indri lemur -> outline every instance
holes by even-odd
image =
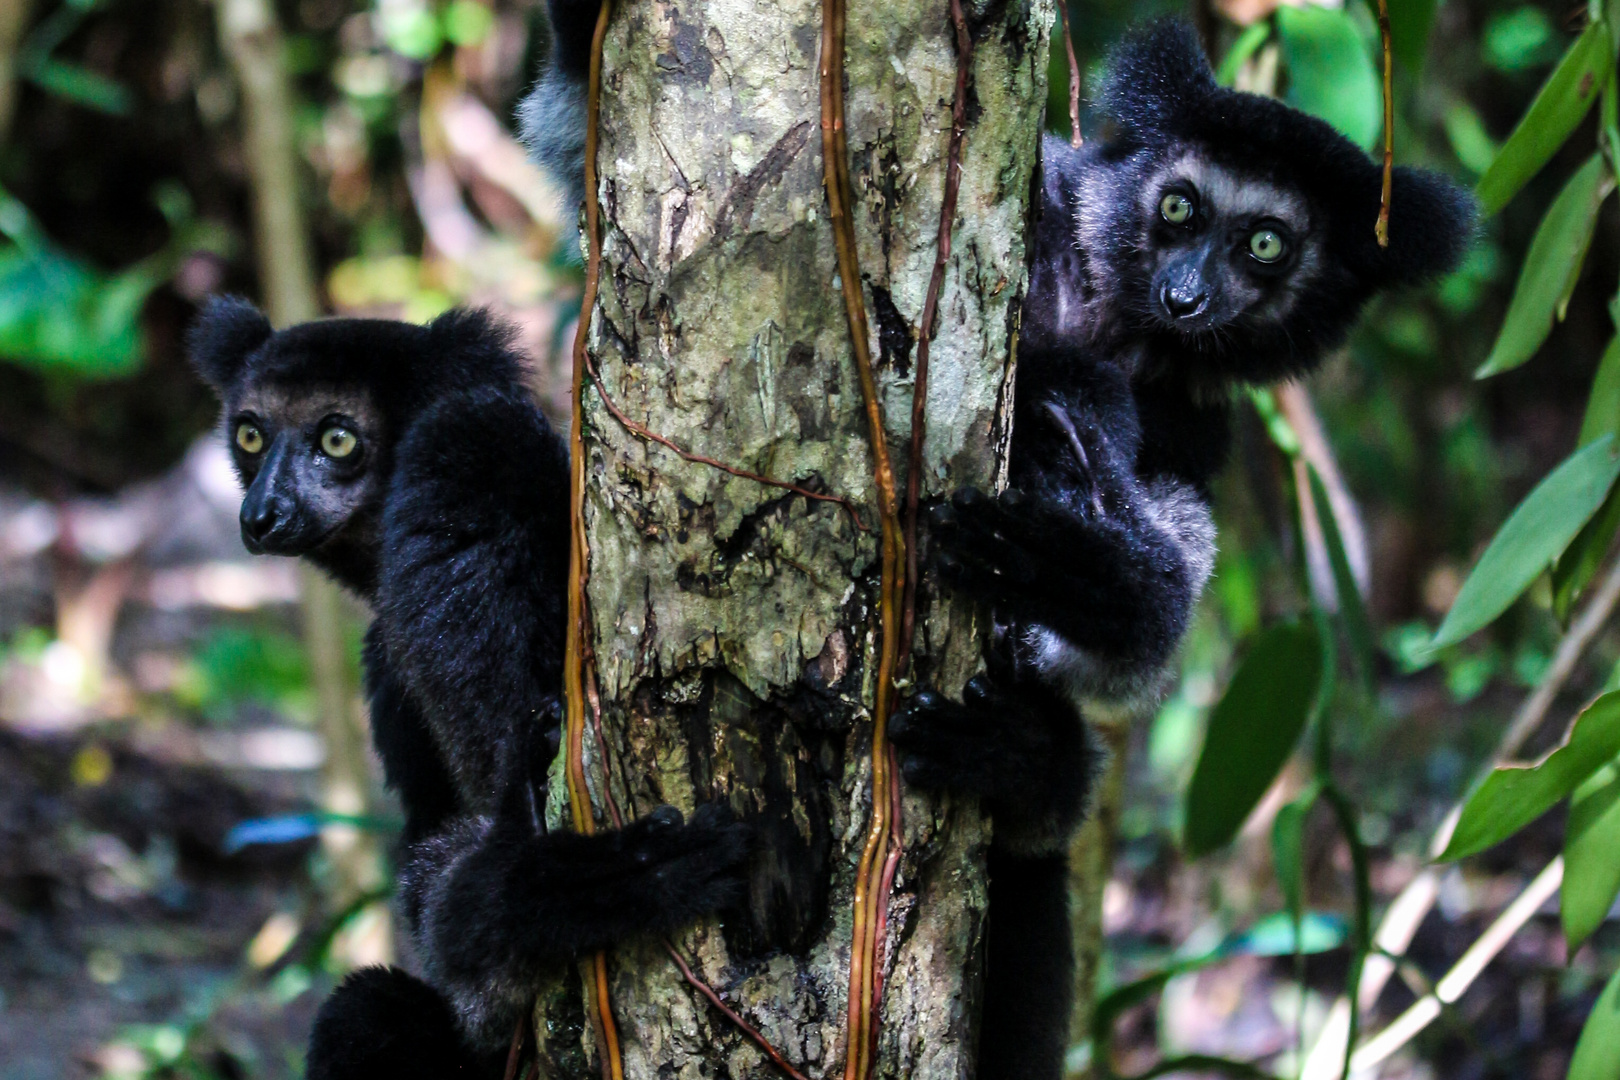
[[[424,326],[378,320],[333,319],[273,332],[265,318],[244,300],[216,299],[208,304],[189,336],[193,362],[224,402],[224,433],[245,489],[240,516],[243,541],[251,552],[307,557],[374,606],[363,655],[375,745],[406,812],[400,896],[427,982],[392,968],[363,969],[338,988],[318,1014],[307,1063],[310,1080],[497,1077],[511,1037],[547,968],[640,932],[664,933],[729,903],[740,895],[748,834],[724,812],[704,806],[688,822],[668,806],[622,829],[590,837],[544,828],[544,779],[557,745],[568,554],[567,452],[526,391],[510,331],[480,311],[453,311]]]
[[[1345,337],[1362,307],[1380,289],[1421,282],[1455,266],[1472,238],[1476,211],[1467,193],[1438,175],[1405,168],[1394,170],[1388,248],[1374,238],[1382,183],[1381,167],[1328,125],[1272,99],[1218,87],[1190,26],[1169,20],[1136,31],[1113,51],[1096,105],[1106,119],[1101,135],[1078,150],[1048,138],[1030,291],[1023,306],[1009,490],[994,498],[964,492],[935,515],[932,561],[947,582],[988,602],[1010,627],[1000,655],[956,704],[934,693],[918,694],[894,727],[905,774],[913,783],[978,793],[992,813],[989,967],[978,1076],[1052,1080],[1062,1075],[1073,976],[1066,905],[1066,841],[1084,808],[1094,764],[1076,707],[1087,701],[1150,703],[1162,691],[1171,658],[1214,562],[1209,485],[1227,453],[1230,391],[1305,373]]]
[[[1382,190],[1379,166],[1331,127],[1271,99],[1219,88],[1189,26],[1165,21],[1135,32],[1113,52],[1097,103],[1105,130],[1079,150],[1047,139],[1030,289],[1023,307],[1008,491],[994,498],[966,491],[933,515],[931,561],[945,581],[990,603],[1008,628],[958,705],[933,692],[919,693],[890,727],[910,783],[977,794],[993,816],[988,964],[977,1075],[982,1080],[1054,1080],[1061,1075],[1070,1015],[1073,966],[1066,901],[1068,837],[1081,817],[1099,757],[1077,709],[1082,701],[1144,702],[1154,699],[1215,558],[1208,485],[1225,458],[1231,388],[1303,374],[1344,338],[1360,310],[1377,290],[1427,279],[1453,266],[1472,237],[1474,209],[1466,193],[1438,175],[1395,169],[1389,247],[1378,248],[1373,229]],[[576,195],[580,194],[585,75],[597,4],[591,0],[549,0],[554,39],[552,67],[520,109],[530,150]]]

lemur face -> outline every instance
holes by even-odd
[[[1193,152],[1185,152],[1152,173],[1141,188],[1137,210],[1141,224],[1140,265],[1133,284],[1144,292],[1132,306],[1161,328],[1190,337],[1219,336],[1247,325],[1277,323],[1288,318],[1298,298],[1315,279],[1321,251],[1306,200],[1299,194],[1257,177],[1244,177]]]
[[[289,386],[273,383],[245,385],[228,403],[226,436],[245,490],[240,512],[241,535],[246,548],[252,553],[297,556],[314,552],[366,516],[381,498],[380,461],[384,435],[380,414],[367,393],[340,387]]]

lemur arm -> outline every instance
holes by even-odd
[[[401,875],[402,897],[428,979],[447,996],[475,1049],[483,1051],[506,1040],[548,967],[638,933],[665,933],[739,899],[749,831],[715,808],[703,808],[684,824],[672,807],[596,837],[546,832],[543,822],[545,776],[557,747],[567,554],[567,470],[563,447],[523,390],[452,395],[423,413],[401,440],[384,522],[377,611],[392,668],[421,709],[436,753],[456,787],[458,812],[408,847]]]

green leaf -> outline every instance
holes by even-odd
[[[1274,820],[1271,840],[1275,872],[1284,895],[1285,911],[1290,919],[1296,921],[1303,917],[1305,895],[1303,853],[1303,832],[1305,823],[1319,793],[1318,785],[1313,784],[1296,799],[1283,807]]]
[[[1297,108],[1325,120],[1363,149],[1371,149],[1380,134],[1382,122],[1381,80],[1353,20],[1344,9],[1281,6],[1276,11],[1276,23],[1289,76],[1286,101]]]
[[[28,74],[29,78],[43,90],[88,108],[113,115],[125,116],[133,109],[131,95],[125,87],[102,75],[79,65],[53,59],[40,60]]]
[[[1593,383],[1577,444],[1584,446],[1605,434],[1612,434],[1620,441],[1620,334],[1610,340],[1601,358]]]
[[[1614,180],[1601,154],[1594,154],[1570,179],[1543,217],[1523,262],[1519,279],[1499,336],[1488,358],[1475,374],[1477,379],[1515,368],[1530,359],[1549,335],[1555,319],[1561,320],[1593,236],[1599,206],[1614,188]]]
[[[1216,80],[1220,85],[1230,87],[1233,83],[1241,66],[1254,55],[1270,36],[1270,25],[1266,20],[1260,20],[1247,27],[1234,43],[1222,60],[1216,74]]]
[[[1582,529],[1554,565],[1551,576],[1554,614],[1561,624],[1567,625],[1575,605],[1603,562],[1620,527],[1620,484],[1610,490],[1599,510]]]
[[[1375,678],[1375,642],[1369,618],[1357,583],[1351,569],[1334,512],[1323,482],[1314,466],[1308,466],[1310,488],[1332,569],[1339,607],[1339,615],[1351,648],[1351,655],[1364,686],[1371,688]]]
[[[1457,643],[1493,621],[1560,555],[1601,505],[1620,470],[1620,457],[1614,453],[1614,437],[1606,436],[1576,451],[1535,487],[1501,527],[1463,585],[1430,647],[1436,650]]]
[[[1610,30],[1604,21],[1591,22],[1565,55],[1475,189],[1486,214],[1496,213],[1547,163],[1586,114],[1609,78],[1613,60]]]
[[[1388,7],[1392,54],[1414,74],[1421,69],[1426,52],[1428,38],[1434,21],[1438,0],[1390,0]],[[1368,0],[1368,6],[1376,22],[1378,15],[1378,0]]]
[[[1620,1076],[1620,972],[1617,972],[1600,995],[1586,1021],[1574,1052],[1566,1080],[1617,1080]]]
[[[1560,911],[1569,954],[1573,954],[1601,924],[1620,893],[1620,823],[1620,769],[1611,763],[1598,771],[1575,790],[1564,835],[1565,872],[1561,888]]]
[[[1211,716],[1205,742],[1187,794],[1184,844],[1191,857],[1207,854],[1231,840],[1287,760],[1316,703],[1323,668],[1321,642],[1313,625],[1293,622],[1272,627],[1256,641]]]
[[[1451,862],[1486,849],[1519,831],[1576,789],[1584,781],[1620,754],[1620,692],[1612,692],[1598,699],[1576,719],[1562,745],[1533,766],[1513,765],[1496,768],[1467,800],[1457,826],[1441,859]]]

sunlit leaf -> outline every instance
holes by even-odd
[[[1613,59],[1610,31],[1606,23],[1599,21],[1589,24],[1558,65],[1475,190],[1487,214],[1497,212],[1546,164],[1584,117],[1609,77]]]
[[[13,248],[0,250],[0,358],[35,368],[63,370],[87,379],[114,378],[134,373],[144,359],[138,319],[146,298],[163,279],[142,268],[110,279],[73,260],[52,251],[26,252]]]
[[[1316,702],[1322,675],[1322,646],[1314,625],[1288,622],[1266,631],[1255,643],[1212,712],[1203,748],[1187,793],[1184,843],[1189,854],[1195,857],[1210,852],[1230,841],[1286,762]]]
[[[1528,766],[1513,765],[1496,768],[1468,799],[1442,859],[1455,860],[1482,851],[1516,833],[1570,794],[1584,781],[1620,754],[1620,691],[1600,697],[1575,720],[1564,743],[1539,762]]]
[[[1319,954],[1341,947],[1347,936],[1343,920],[1332,914],[1308,911],[1302,919],[1297,940],[1292,919],[1280,914],[1263,918],[1246,932],[1231,936],[1207,953],[1176,959],[1161,969],[1141,978],[1114,988],[1098,1000],[1093,1011],[1094,1030],[1107,1029],[1122,1012],[1150,997],[1176,976],[1195,971],[1236,956],[1244,955],[1270,957]]]
[[[1484,174],[1499,153],[1500,147],[1487,131],[1477,110],[1465,101],[1458,101],[1448,109],[1443,119],[1444,128],[1453,151],[1464,166],[1476,174]]]
[[[1374,665],[1375,643],[1370,620],[1357,583],[1351,569],[1333,508],[1321,478],[1314,466],[1308,466],[1311,493],[1331,565],[1339,607],[1339,615],[1345,630],[1357,671],[1365,686],[1371,687],[1376,674]]]
[[[1223,86],[1231,86],[1243,64],[1253,56],[1270,36],[1270,23],[1261,19],[1247,27],[1234,43],[1223,58],[1216,73],[1217,82]]]
[[[1244,933],[1231,941],[1224,951],[1229,955],[1249,955],[1267,957],[1291,956],[1295,954],[1312,955],[1333,950],[1343,945],[1348,935],[1344,920],[1336,915],[1319,912],[1301,912],[1297,937],[1295,933],[1295,921],[1291,916],[1281,913],[1265,917]]]
[[[1574,953],[1601,924],[1620,893],[1620,789],[1620,769],[1610,763],[1580,785],[1573,795],[1564,838],[1565,873],[1561,887],[1560,911],[1569,953]]]
[[[1566,1080],[1620,1080],[1620,973],[1615,974],[1600,995],[1587,1018],[1570,1064]]]
[[[1276,22],[1289,75],[1287,102],[1328,122],[1363,149],[1371,148],[1382,130],[1381,80],[1353,20],[1345,10],[1313,6],[1300,7],[1282,6],[1277,9]]]
[[[1523,71],[1550,62],[1557,54],[1558,45],[1551,20],[1544,11],[1527,3],[1510,10],[1494,12],[1488,20],[1480,39],[1485,62],[1498,70],[1511,73]]]
[[[1596,153],[1570,179],[1543,217],[1523,262],[1520,275],[1501,330],[1490,354],[1475,376],[1481,378],[1518,367],[1533,356],[1549,334],[1556,319],[1561,319],[1593,236],[1600,204],[1614,188],[1614,180],[1602,155]]]
[[[1620,472],[1620,456],[1614,452],[1615,440],[1607,435],[1576,451],[1534,488],[1503,525],[1465,581],[1430,647],[1435,650],[1458,642],[1495,620],[1569,545],[1579,531],[1597,511]]]
[[[494,27],[494,16],[490,7],[475,0],[454,0],[444,11],[444,35],[453,44],[463,47],[476,46],[486,38]]]

